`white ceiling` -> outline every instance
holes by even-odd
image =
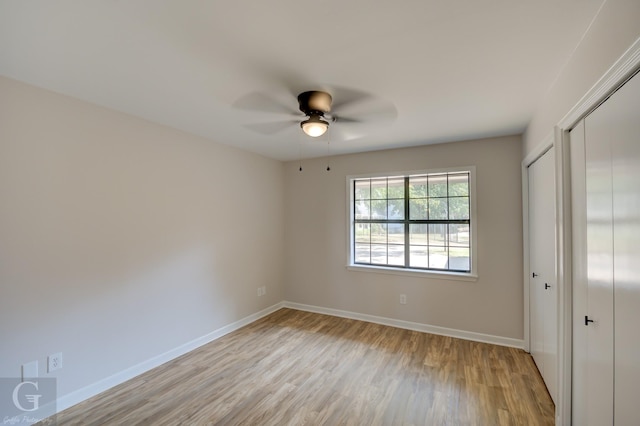
[[[274,136],[253,132],[247,125],[281,120],[284,115],[243,109],[243,100],[267,97],[296,110],[295,93],[322,88],[334,93],[334,102],[340,102],[333,88],[346,88],[374,95],[377,105],[387,102],[394,106],[398,117],[387,125],[335,123],[328,133],[331,154],[365,151],[521,133],[591,23],[603,0],[402,0],[398,1],[346,0],[278,0],[268,1],[138,0],[134,1],[0,0],[0,74],[9,77],[283,161],[327,154],[327,137],[320,140],[305,136],[295,124]],[[366,110],[366,104],[354,104],[352,113]]]

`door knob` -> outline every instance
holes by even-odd
[[[593,323],[595,321],[590,319],[589,320],[588,316],[583,317],[585,318],[585,326],[588,326],[589,323]]]

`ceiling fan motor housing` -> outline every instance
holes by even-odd
[[[310,116],[315,115],[322,116],[326,113],[330,113],[331,109],[332,98],[329,93],[321,91],[307,91],[298,95],[299,109],[306,115]]]

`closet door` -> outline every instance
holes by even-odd
[[[584,127],[585,131],[586,249],[586,310],[581,313],[577,326],[586,330],[586,372],[585,405],[582,409],[586,413],[587,425],[613,425],[613,259],[613,235],[611,157],[608,126],[599,118],[598,109],[585,119]]]
[[[528,172],[529,188],[529,243],[530,257],[529,261],[531,274],[529,280],[530,320],[530,343],[532,356],[545,382],[551,396],[554,401],[556,396],[557,342],[557,297],[555,281],[555,161],[554,149],[552,148],[541,157],[529,166]]]
[[[572,367],[572,425],[588,425],[587,416],[587,376],[588,350],[587,329],[584,325],[584,317],[588,310],[587,264],[586,221],[585,143],[584,119],[570,132],[571,184],[572,232],[572,250],[573,254],[572,271],[573,282],[572,291],[572,325],[572,352],[573,356]]]
[[[640,392],[640,115],[640,77],[636,76],[615,93],[571,132],[574,280],[573,284],[574,310],[573,341],[573,422],[578,425],[640,425],[640,411],[638,404]]]
[[[612,295],[607,291],[608,302],[613,309],[613,335],[608,343],[613,345],[613,418],[617,425],[640,425],[640,314],[640,124],[640,77],[636,76],[615,93],[591,115],[586,118],[587,149],[594,144],[609,146],[611,197],[607,214],[612,220],[612,236],[605,247],[612,252],[607,256],[606,275],[613,283]],[[593,270],[594,283],[600,284],[597,276],[602,270]],[[597,210],[602,215],[605,209],[603,205]]]

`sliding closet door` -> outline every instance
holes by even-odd
[[[614,422],[619,425],[640,425],[640,77],[636,76],[611,97],[598,111],[598,122],[611,124],[608,134],[611,145],[613,203],[613,237],[614,315]]]
[[[572,352],[573,356],[572,369],[572,424],[581,426],[589,424],[587,420],[587,397],[588,349],[587,328],[584,324],[584,316],[588,311],[587,265],[586,218],[585,159],[585,144],[584,119],[570,133],[571,183],[572,233],[572,250],[573,254],[572,269],[573,284],[572,289],[572,311],[573,315],[572,340]]]
[[[586,368],[587,372],[585,393],[586,399],[584,408],[589,425],[611,425],[613,417],[613,273],[613,232],[611,158],[608,126],[603,121],[598,119],[598,109],[585,119],[585,166],[586,188],[586,215],[587,227],[586,231],[587,255],[586,269],[587,281],[587,301],[586,310],[581,313],[578,326],[586,330],[587,345],[586,350]]]
[[[555,281],[555,161],[554,148],[552,148],[528,167],[529,194],[529,246],[530,256],[529,260],[531,274],[529,280],[530,319],[530,339],[531,353],[543,378],[551,396],[554,401],[556,396],[557,344],[557,297]]]
[[[573,359],[573,422],[578,425],[640,425],[640,260],[640,77],[635,76],[571,131],[574,279],[573,288],[574,306]],[[581,205],[586,213],[582,216]]]

